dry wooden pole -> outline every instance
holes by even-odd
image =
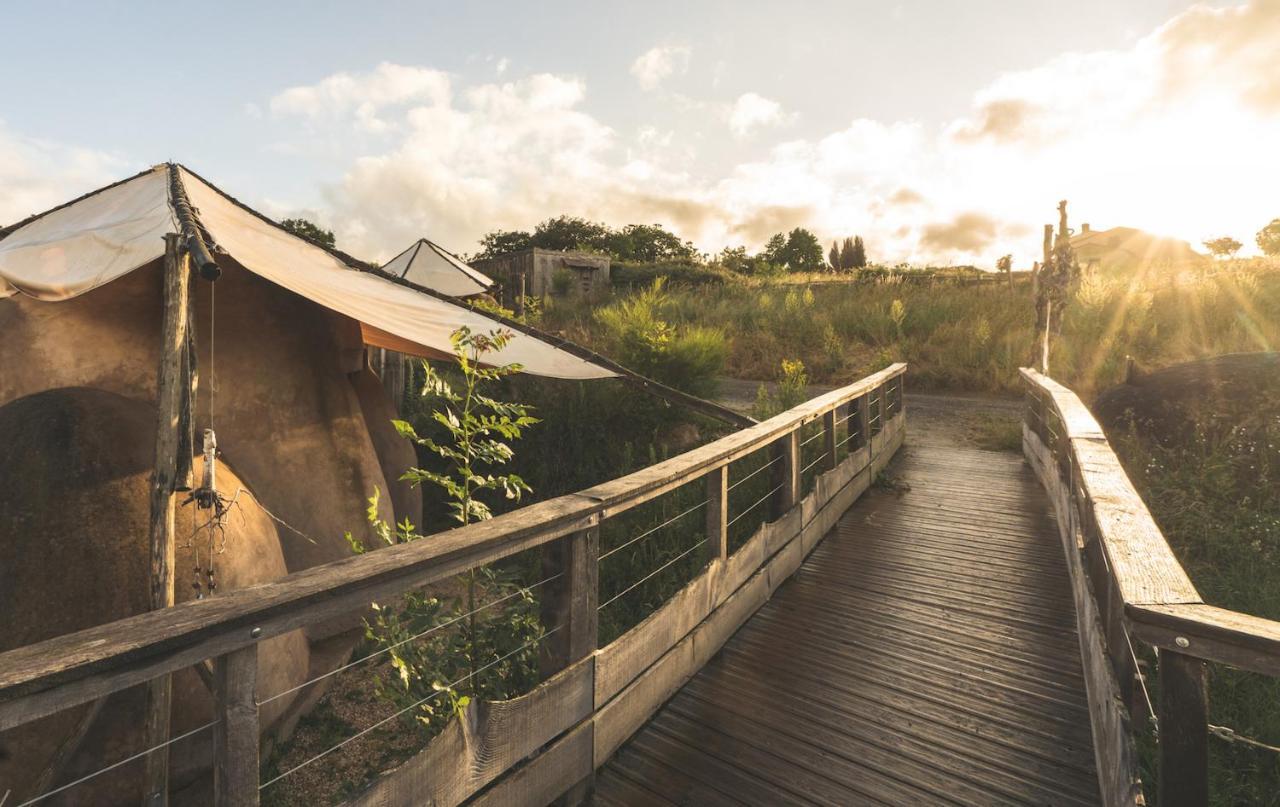
[[[214,690],[216,723],[214,727],[214,802],[216,807],[236,807],[259,804],[258,774],[259,768],[259,713],[256,697],[258,645],[253,644],[218,657],[214,664]]]
[[[183,377],[184,366],[189,372],[191,365],[182,358],[186,354],[190,287],[189,259],[180,249],[180,237],[175,234],[165,235],[164,301],[157,389],[157,427],[152,481],[150,493],[150,608],[154,610],[172,607],[174,600],[174,496],[179,452],[183,402],[190,404],[190,377]],[[169,675],[163,675],[149,681],[143,748],[157,748],[146,756],[143,804],[148,805],[167,805],[169,753],[166,745],[169,734],[171,683]]]
[[[1160,753],[1158,794],[1160,807],[1202,807],[1208,803],[1208,786],[1207,731],[1208,705],[1206,665],[1202,660],[1165,650],[1159,654],[1159,749]]]
[[[709,562],[728,559],[728,476],[729,466],[724,464],[707,475],[706,534],[707,557]]]
[[[774,459],[781,457],[781,461],[774,464],[773,481],[777,492],[774,497],[773,516],[775,520],[790,511],[800,500],[801,481],[800,474],[800,428],[797,426],[777,442]]]

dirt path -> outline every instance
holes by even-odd
[[[1017,399],[992,397],[960,393],[955,394],[909,393],[905,397],[908,419],[908,440],[920,444],[961,442],[981,449],[1020,451],[1020,431],[1021,401]],[[762,382],[727,378],[720,380],[720,391],[717,397],[718,402],[738,411],[750,413],[755,402],[758,388]],[[809,388],[811,398],[836,388],[812,384]],[[776,391],[776,383],[764,382],[771,392]]]

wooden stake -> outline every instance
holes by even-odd
[[[175,234],[165,235],[164,302],[157,390],[157,424],[154,465],[150,496],[150,608],[155,610],[171,607],[174,602],[174,500],[179,448],[182,443],[180,424],[190,422],[190,413],[183,415],[183,403],[190,405],[190,377],[184,377],[184,369],[190,374],[192,364],[185,360],[190,308],[190,270],[188,256],[180,251],[180,237]],[[153,748],[167,742],[169,737],[171,677],[164,675],[149,682],[143,748]],[[167,804],[169,751],[166,745],[146,755],[143,803],[147,807]]]

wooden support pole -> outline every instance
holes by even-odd
[[[1198,659],[1162,649],[1159,659],[1159,750],[1160,754],[1158,800],[1161,807],[1202,807],[1208,803],[1208,781],[1207,738],[1208,703],[1206,663]]]
[[[869,394],[864,394],[849,403],[851,414],[850,425],[855,431],[857,436],[851,443],[851,451],[859,449],[869,445]]]
[[[180,236],[166,234],[162,328],[157,388],[157,427],[150,499],[150,609],[155,610],[171,607],[174,601],[174,500],[183,400],[190,404],[190,378],[183,377],[183,368],[191,369],[190,362],[184,362],[189,315],[190,273],[188,258],[180,250]],[[143,747],[152,748],[166,743],[169,737],[171,682],[168,674],[149,681]],[[164,746],[146,755],[143,803],[149,807],[168,804],[168,747]]]
[[[707,558],[709,562],[722,561],[728,559],[728,485],[729,465],[724,465],[712,471],[706,476],[707,490],[706,519],[706,538]]]
[[[824,414],[823,418],[825,462],[824,466],[826,470],[832,470],[838,465],[837,450],[837,416],[838,408],[834,408]]]
[[[598,583],[599,527],[595,526],[546,543],[542,549],[542,573],[544,579],[560,576],[544,585],[540,607],[542,625],[550,634],[542,644],[540,671],[545,679],[594,652],[597,644],[598,620]]]
[[[777,441],[775,452],[782,459],[773,466],[773,486],[778,489],[774,497],[774,520],[782,517],[800,501],[801,482],[800,467],[800,430],[798,426]]]
[[[256,697],[258,647],[255,643],[218,657],[214,663],[214,689],[216,725],[212,728],[214,735],[214,807],[236,807],[257,805],[259,801],[259,713]]]

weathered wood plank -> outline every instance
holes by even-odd
[[[641,675],[630,683],[616,696],[602,706],[598,705],[594,717],[594,766],[599,767],[647,720],[658,707],[675,693],[696,671],[693,636],[686,636]]]
[[[708,474],[706,478],[707,494],[707,502],[705,508],[705,531],[708,562],[726,561],[729,554],[728,543],[729,465],[724,465]]]
[[[455,718],[423,751],[374,782],[365,792],[351,803],[360,807],[398,807],[402,805],[428,803],[444,806],[460,804],[538,749],[590,716],[593,708],[594,658],[587,657],[552,677],[527,694],[510,700],[472,702],[460,718]],[[537,776],[559,780],[554,771],[544,771]],[[574,765],[573,752],[564,750],[566,764]],[[589,767],[580,776],[564,783],[566,787],[591,772]]]
[[[549,804],[577,782],[589,776],[593,770],[592,764],[594,724],[586,721],[472,800],[471,807],[525,807]]]
[[[1124,701],[1107,645],[1107,636],[1080,546],[1080,525],[1068,485],[1060,476],[1056,462],[1036,431],[1024,425],[1023,434],[1024,453],[1053,505],[1074,601],[1080,654],[1084,671],[1095,757],[1103,803],[1109,807],[1143,804],[1144,798],[1128,710]]]
[[[1126,613],[1133,634],[1141,640],[1157,647],[1190,656],[1280,678],[1280,622],[1240,613],[1206,604],[1135,605],[1127,608]]]
[[[599,528],[594,526],[561,538],[542,547],[542,578],[549,581],[544,584],[540,606],[542,624],[548,635],[540,648],[540,666],[543,677],[547,678],[595,651],[598,637],[598,608]]]

